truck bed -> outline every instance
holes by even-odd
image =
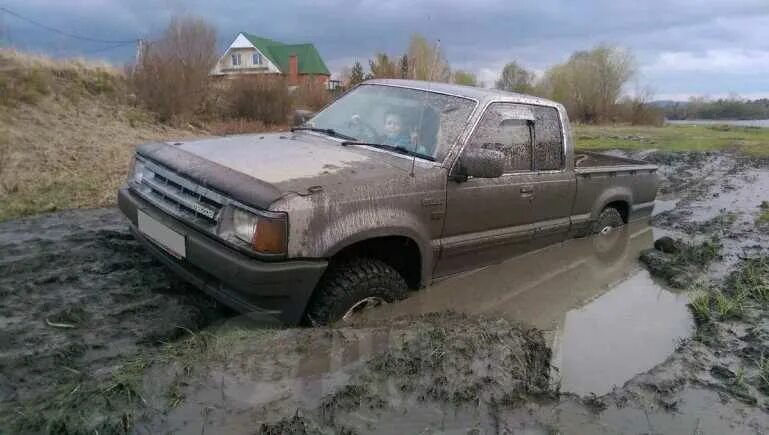
[[[656,165],[644,161],[598,153],[590,152],[575,152],[575,171],[578,173],[612,172],[623,171],[656,170]]]

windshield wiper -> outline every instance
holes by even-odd
[[[289,130],[292,132],[299,131],[311,131],[323,133],[330,136],[339,138],[344,139],[350,141],[356,141],[357,138],[342,134],[330,128],[321,128],[305,126],[299,126],[297,127],[293,127]]]
[[[397,146],[378,143],[372,143],[352,140],[350,141],[341,142],[343,146],[356,145],[373,147],[401,153],[413,156],[432,161],[435,161],[434,157],[427,155],[421,154],[409,149],[402,146]]]

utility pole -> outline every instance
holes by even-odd
[[[5,11],[0,10],[0,47],[10,46],[10,33],[5,22]]]
[[[137,39],[137,48],[135,57],[134,68],[134,72],[138,68],[140,68],[143,62],[143,60],[147,53],[149,46],[149,42],[145,39]]]

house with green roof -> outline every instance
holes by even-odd
[[[288,44],[257,36],[249,33],[241,32],[230,45],[211,71],[211,76],[230,76],[248,74],[266,74],[283,75],[291,85],[297,85],[311,80],[321,84],[326,84],[331,74],[314,45],[310,43],[294,44]]]

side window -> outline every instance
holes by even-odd
[[[255,65],[261,65],[262,63],[262,61],[261,54],[257,53],[253,53],[252,58],[252,64]]]
[[[505,172],[531,171],[532,167],[532,148],[534,132],[534,115],[528,107],[510,103],[493,103],[488,107],[476,129],[468,142],[467,149],[491,149],[500,151],[506,156]]]
[[[558,111],[554,107],[534,106],[530,106],[535,116],[534,133],[535,137],[534,154],[534,170],[558,170],[562,169],[564,165],[563,142],[562,131]]]

